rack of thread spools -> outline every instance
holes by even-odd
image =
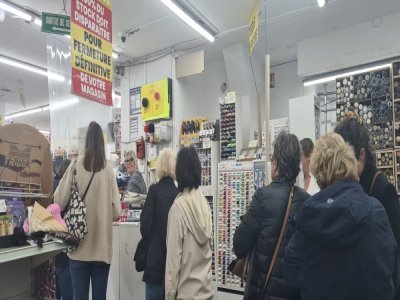
[[[370,134],[371,143],[375,150],[389,149],[394,147],[393,126],[393,102],[391,72],[390,68],[384,68],[375,71],[359,74],[337,79],[336,84],[336,91],[337,119],[338,123],[342,119],[346,112],[352,111],[357,113],[361,116],[361,121],[367,128]]]
[[[400,190],[400,61],[395,61],[392,65],[392,84],[393,92],[394,114],[394,136],[395,148],[394,153],[395,159],[396,187],[399,194]]]

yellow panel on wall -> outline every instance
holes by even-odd
[[[142,104],[141,108],[142,118],[145,122],[146,121],[162,119],[166,119],[171,117],[171,106],[172,82],[170,78],[167,78],[162,80],[141,86],[141,91]]]

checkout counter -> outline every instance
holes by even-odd
[[[140,300],[145,299],[145,284],[142,280],[143,272],[138,273],[135,268],[133,258],[137,245],[141,238],[139,222],[115,222],[113,225],[113,256],[111,264],[109,278],[108,282],[107,297],[108,300],[114,300],[125,299]]]

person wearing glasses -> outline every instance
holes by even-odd
[[[137,164],[136,155],[134,151],[131,150],[126,152],[125,156],[125,160],[124,162],[126,169],[127,172],[130,177],[126,187],[126,191],[145,195],[147,194],[147,189],[142,174],[138,171],[137,166]]]
[[[353,151],[339,134],[330,132],[326,134],[317,141],[311,161],[311,170],[316,178],[321,191],[306,200],[296,217],[296,231],[285,250],[283,259],[284,265],[284,274],[287,282],[294,288],[298,289],[301,295],[301,299],[314,300],[320,299],[333,300],[339,299],[344,300],[362,299],[367,300],[393,300],[395,292],[399,286],[399,260],[397,246],[388,218],[382,205],[377,199],[366,194],[358,181],[357,162]]]
[[[298,186],[304,189],[308,194],[313,195],[320,191],[317,183],[315,177],[311,174],[310,169],[310,164],[311,156],[313,152],[314,145],[313,141],[309,138],[305,138],[300,141],[301,151],[301,170],[298,177]]]
[[[309,196],[303,189],[294,186],[300,170],[300,145],[296,136],[282,131],[275,139],[273,156],[271,160],[271,172],[272,184],[259,189],[254,194],[250,207],[244,216],[240,225],[236,229],[233,241],[233,249],[238,259],[249,257],[249,265],[244,296],[245,300],[259,299],[268,300],[272,299],[289,300],[298,299],[298,294],[296,290],[290,288],[283,277],[282,252],[294,231],[294,226],[293,222],[295,213]],[[272,266],[272,272],[267,283],[267,275],[274,257],[275,249],[284,223],[284,219],[290,198],[292,199],[289,214],[289,221],[283,232],[283,240],[274,264]]]

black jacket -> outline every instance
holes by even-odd
[[[371,187],[373,179],[377,170],[375,167],[367,163],[365,166],[360,178],[360,183],[364,191],[369,195],[379,200],[385,209],[387,215],[395,238],[398,246],[400,246],[400,209],[399,198],[397,194],[396,188],[390,183],[384,174],[380,174],[377,176],[371,194]],[[400,290],[396,292],[395,299],[400,300]]]
[[[338,181],[305,201],[296,218],[297,229],[285,250],[284,256],[285,277],[292,287],[300,289],[301,298],[307,300],[392,300],[394,296],[394,291],[399,285],[399,261],[396,243],[383,207],[376,199],[365,194],[360,185],[354,181]]]
[[[249,209],[245,215],[240,225],[236,230],[233,242],[234,252],[238,258],[244,258],[251,250],[248,275],[246,283],[244,299],[253,300],[258,300],[265,284],[266,275],[273,255],[283,222],[288,202],[291,185],[287,182],[274,182],[267,186],[256,191]],[[282,250],[288,242],[294,231],[293,218],[295,213],[309,195],[302,188],[295,187],[294,196],[290,213],[288,225],[285,231],[283,242],[274,267],[267,287],[262,299],[274,300],[297,299],[297,293],[290,289],[283,278],[282,255]]]
[[[163,177],[157,184],[153,184],[149,189],[143,209],[140,218],[141,227],[140,228],[142,237],[145,239],[149,239],[149,244],[145,268],[143,278],[144,282],[151,284],[161,285],[164,281],[166,257],[166,236],[168,216],[169,210],[173,203],[178,193],[178,189],[176,187],[172,178],[168,177]]]

